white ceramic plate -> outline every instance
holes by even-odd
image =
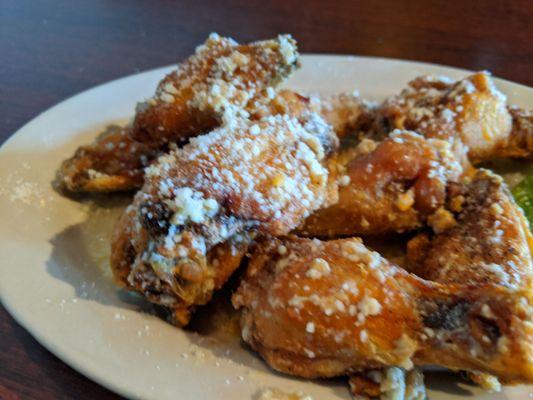
[[[107,263],[109,252],[109,236],[114,220],[128,200],[125,196],[79,202],[59,195],[50,187],[58,164],[80,145],[89,141],[106,126],[113,123],[123,123],[132,116],[136,101],[151,96],[157,83],[171,68],[167,67],[116,80],[73,97],[43,113],[15,133],[0,150],[0,292],[4,307],[43,345],[71,366],[95,381],[126,397],[152,399],[253,399],[261,388],[274,387],[283,390],[301,390],[317,399],[349,399],[347,387],[344,381],[303,381],[274,373],[256,356],[242,346],[235,335],[222,332],[193,332],[177,329],[150,313],[151,307],[139,298],[120,291],[112,282]],[[363,57],[310,55],[303,57],[303,66],[287,84],[292,88],[309,92],[335,92],[358,89],[365,98],[380,99],[401,90],[407,81],[421,74],[435,73],[457,78],[464,76],[466,71],[427,64]],[[472,394],[481,399],[526,399],[532,391],[532,387],[514,387],[496,395],[486,394],[442,373],[428,377],[431,399],[450,399]],[[510,102],[530,108],[533,103],[533,89],[501,80],[496,80],[498,85],[508,96]]]

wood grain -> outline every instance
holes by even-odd
[[[529,0],[500,1],[494,0],[473,1],[411,0],[354,1],[342,0],[331,2],[312,0],[304,2],[292,0],[252,1],[224,0],[149,1],[61,0],[1,0],[0,8],[0,144],[32,118],[57,102],[95,85],[126,75],[175,62],[187,56],[212,30],[245,41],[269,37],[281,32],[290,32],[299,40],[301,52],[338,53],[391,57],[438,63],[472,69],[488,69],[498,76],[533,86],[533,2]],[[1,308],[0,318],[0,399],[114,399],[119,398],[78,374],[44,349]]]

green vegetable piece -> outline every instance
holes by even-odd
[[[512,193],[517,203],[523,210],[526,217],[529,222],[530,226],[533,226],[533,175],[529,175],[512,189]]]

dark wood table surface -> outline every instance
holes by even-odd
[[[445,64],[471,69],[488,69],[498,76],[533,86],[533,4],[532,0],[428,1],[383,0],[379,1],[309,1],[277,0],[270,1],[196,0],[187,1],[65,0],[0,0],[0,143],[35,116],[61,100],[100,83],[140,71],[173,63],[187,56],[212,31],[232,36],[240,42],[270,37],[281,32],[290,32],[299,40],[301,52],[352,54],[400,58]],[[119,399],[116,395],[93,383],[73,370],[42,347],[0,307],[0,399]]]

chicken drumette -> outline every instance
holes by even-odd
[[[357,238],[326,241],[290,237],[261,244],[253,255],[245,278],[233,298],[234,305],[242,310],[242,338],[276,370],[302,377],[332,377],[375,368],[402,367],[409,369],[416,365],[439,365],[453,369],[472,370],[490,373],[509,383],[533,382],[531,308],[531,290],[529,286],[511,289],[497,285],[442,284],[424,280],[392,264],[367,248]]]

